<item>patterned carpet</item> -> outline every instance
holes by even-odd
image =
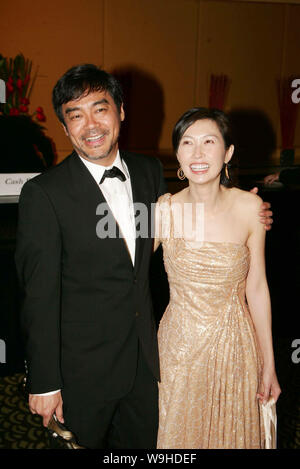
[[[40,416],[30,414],[24,395],[21,389],[21,383],[23,378],[23,374],[20,373],[0,378],[0,449],[50,449],[57,446],[53,445],[53,438],[50,438],[48,432],[42,425]],[[291,343],[289,339],[275,339],[275,350],[278,376],[282,390],[283,391],[277,405],[278,425],[278,449],[300,449],[300,364],[295,364],[291,362],[290,347]]]
[[[15,449],[44,449],[49,448],[50,442],[48,432],[41,424],[41,417],[31,414],[28,408],[27,402],[21,392],[20,387],[24,375],[20,374],[14,374],[16,375],[0,378],[0,448]]]

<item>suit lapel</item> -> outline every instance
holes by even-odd
[[[95,180],[89,171],[85,166],[75,151],[70,155],[70,164],[71,182],[73,185],[73,192],[77,195],[80,200],[85,200],[91,203],[97,203],[97,204],[105,202],[105,199]]]
[[[98,205],[102,203],[106,203],[111,217],[115,220],[117,227],[117,236],[122,243],[127,252],[129,261],[132,267],[132,263],[129,251],[125,239],[119,236],[120,230],[118,223],[109,207],[109,205],[106,200],[99,186],[96,182],[94,178],[86,167],[82,162],[76,152],[73,152],[71,156],[70,162],[71,178],[74,185],[74,192],[77,192],[79,200],[84,201],[88,204],[95,205],[95,213]]]
[[[76,152],[73,152],[70,158],[70,164],[71,180],[73,184],[74,188],[74,193],[77,194],[80,199],[88,201],[90,203],[97,203],[95,204],[105,203],[106,201],[98,185],[93,177],[89,171],[83,163],[79,157]]]

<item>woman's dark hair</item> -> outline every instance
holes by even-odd
[[[52,101],[56,115],[61,122],[65,124],[62,112],[62,105],[72,100],[75,100],[79,98],[84,94],[88,94],[95,91],[104,91],[109,93],[113,99],[119,112],[123,101],[123,95],[120,83],[110,74],[92,64],[84,64],[75,66],[70,69],[59,79],[54,88],[52,94]]]
[[[226,151],[234,143],[229,116],[221,110],[210,108],[197,107],[190,109],[183,114],[177,122],[174,127],[172,135],[172,141],[174,152],[177,153],[180,142],[186,130],[198,120],[207,119],[211,120],[215,122],[223,138],[224,144]],[[227,187],[233,186],[230,175],[230,167],[229,163],[227,167],[229,174],[229,178],[226,177],[225,172],[225,164],[222,169],[220,179],[220,183]]]

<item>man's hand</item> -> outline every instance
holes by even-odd
[[[272,218],[273,212],[270,210],[271,204],[267,202],[263,202],[261,206],[261,209],[259,213],[261,223],[264,224],[265,229],[268,231],[272,228],[271,226],[273,222]],[[259,188],[255,187],[249,191],[252,193],[256,194],[258,193],[258,189]]]
[[[264,183],[267,184],[272,184],[274,182],[279,180],[279,176],[280,174],[278,171],[277,173],[269,175],[264,178]]]
[[[50,395],[45,396],[29,394],[29,406],[30,410],[33,414],[37,414],[43,417],[43,424],[46,428],[53,414],[55,413],[58,420],[62,423],[64,423],[62,407],[63,403],[61,393],[59,390],[57,393]]]

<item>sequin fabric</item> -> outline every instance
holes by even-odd
[[[220,449],[256,449],[263,448],[265,439],[261,406],[256,397],[262,363],[252,320],[245,300],[245,282],[249,266],[250,253],[246,245],[232,243],[204,242],[197,249],[182,238],[172,237],[172,226],[170,226],[170,236],[162,240],[165,268],[168,276],[170,291],[170,301],[160,323],[158,334],[161,371],[161,381],[159,385],[159,404],[160,408],[158,442],[157,447],[163,449]],[[161,224],[172,224],[170,194],[166,194],[159,199],[161,210]]]

